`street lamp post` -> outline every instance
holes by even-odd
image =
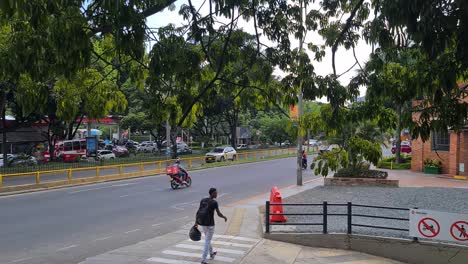
[[[302,144],[303,139],[301,134],[302,120],[303,97],[302,86],[302,80],[300,80],[298,96],[298,124],[297,128],[298,132],[297,137],[297,186],[303,186],[302,163]],[[300,1],[300,16],[301,24],[303,24],[303,12],[306,7],[306,3],[304,1]],[[299,41],[299,59],[301,55],[302,57],[303,45],[305,37],[305,31]]]

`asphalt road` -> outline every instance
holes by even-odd
[[[30,184],[35,184],[35,180],[36,181],[34,172],[32,172],[28,175],[22,176],[7,177],[3,177],[3,186],[10,186]],[[67,170],[62,172],[41,173],[40,179],[41,183],[46,182],[59,181],[63,180],[67,180]],[[73,179],[95,177],[96,173],[94,167],[90,167],[89,169],[85,169],[77,171],[74,171],[72,175]],[[106,169],[100,169],[99,172],[100,176],[110,175],[119,173],[119,168],[108,168]],[[140,169],[138,163],[135,163],[135,166],[123,167],[123,173],[127,173],[138,172]],[[145,164],[143,167],[144,170],[151,170],[158,169],[159,160],[157,160],[152,164]],[[257,159],[261,157],[261,153],[244,155],[243,153],[238,153],[239,159],[252,158],[256,155]],[[203,162],[202,159],[194,158],[192,164],[193,167],[197,167],[201,166]],[[188,168],[188,161],[186,157],[181,156],[182,160],[182,165]],[[167,164],[164,161],[162,165],[164,168]],[[268,151],[265,151],[265,156],[268,156]],[[271,152],[272,156],[276,153]],[[95,167],[97,165],[100,163],[96,163]],[[90,166],[94,166],[91,163]]]
[[[12,196],[0,197],[0,264],[35,264],[39,263],[48,264],[78,263],[86,258],[174,231],[192,220],[200,199],[207,196],[207,192],[210,187],[217,187],[219,192],[219,202],[222,210],[224,205],[268,192],[273,185],[281,187],[295,184],[295,159],[291,158],[196,171],[192,172],[193,184],[191,188],[171,190],[166,176],[155,176],[123,181],[112,182]],[[304,180],[315,178],[309,169],[305,174]]]

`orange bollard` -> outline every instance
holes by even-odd
[[[281,195],[277,186],[274,186],[271,191],[270,198],[270,203],[273,204],[282,204],[282,199]],[[270,209],[270,213],[273,214],[282,214],[284,213],[282,205],[272,205]],[[270,222],[286,222],[287,220],[285,216],[283,215],[270,215]]]

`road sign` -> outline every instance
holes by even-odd
[[[409,234],[411,237],[415,237],[434,240],[448,241],[468,244],[468,214],[459,214],[442,212],[430,210],[416,209],[411,209],[409,214],[410,224],[410,230]]]
[[[291,105],[290,108],[290,119],[293,120],[298,120],[299,118],[299,110],[297,106],[293,105]]]
[[[438,222],[435,220],[431,218],[423,218],[425,219],[421,219],[418,224],[418,230],[421,235],[427,238],[431,238],[435,237],[439,234],[440,230],[440,226]]]
[[[452,237],[456,240],[461,241],[468,241],[468,222],[466,221],[458,221],[454,223],[453,223],[451,227],[450,228],[450,233]]]

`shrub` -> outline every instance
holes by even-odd
[[[345,168],[338,170],[334,175],[334,177],[353,178],[368,178],[385,179],[388,177],[388,173],[384,171],[374,170],[352,169],[354,168]]]
[[[407,170],[411,168],[411,162],[397,164],[393,162],[394,163],[390,162],[380,161],[377,166],[377,168],[386,169],[404,170]]]
[[[427,167],[434,167],[441,168],[442,166],[442,162],[436,159],[426,159],[424,162],[424,166]]]

